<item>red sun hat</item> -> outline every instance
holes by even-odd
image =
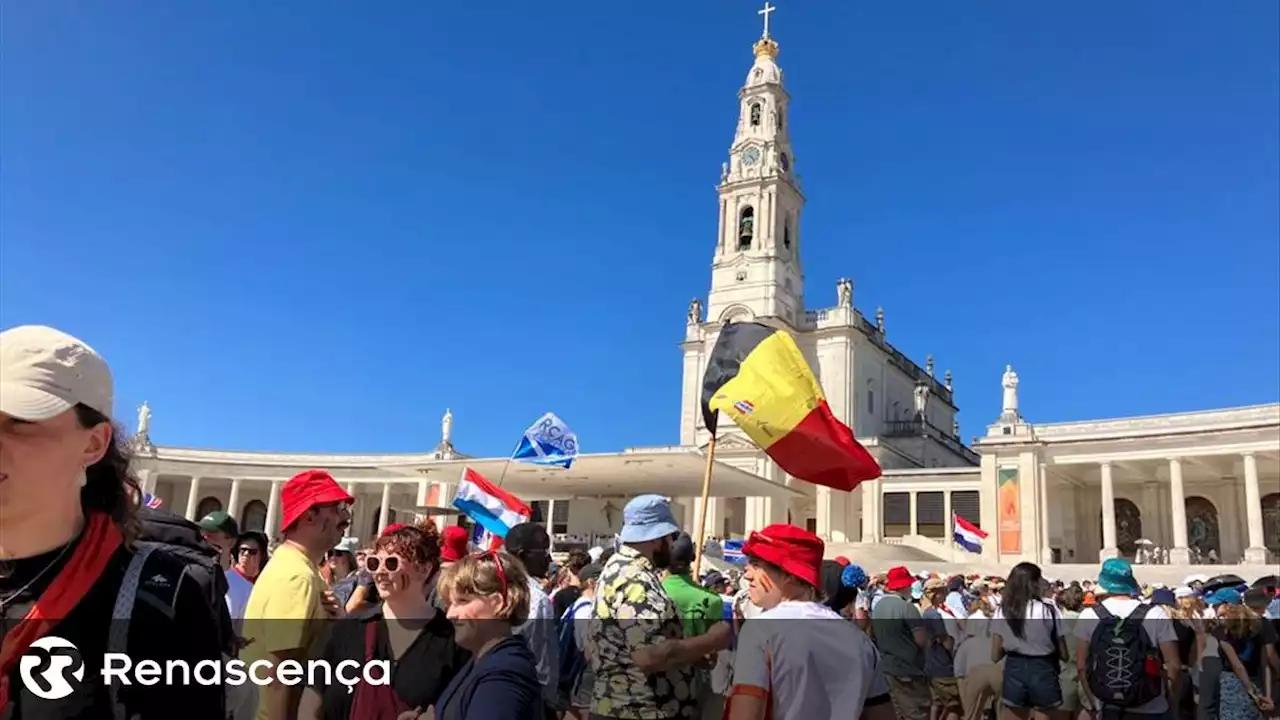
[[[774,524],[752,533],[744,544],[742,552],[746,557],[758,559],[776,566],[788,573],[797,577],[816,588],[820,586],[820,572],[825,546],[819,537],[796,526],[787,524]]]
[[[885,589],[891,592],[895,592],[912,586],[916,579],[905,566],[898,566],[890,569],[886,575]]]
[[[466,556],[469,540],[469,533],[465,528],[454,525],[445,528],[442,534],[440,546],[441,550],[440,559],[445,562],[456,562]]]
[[[842,556],[838,556],[833,559],[836,563],[843,567],[849,566],[851,561],[846,557]]]
[[[281,490],[282,518],[281,528],[288,529],[308,510],[315,506],[333,503],[354,503],[355,499],[342,488],[327,471],[312,469],[298,474],[286,481]]]

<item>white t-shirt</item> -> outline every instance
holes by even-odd
[[[964,633],[965,637],[960,641],[954,655],[954,670],[956,677],[965,677],[975,668],[992,663],[991,657],[992,641],[990,620],[983,612],[979,611],[969,616]]]
[[[225,596],[230,616],[237,631],[240,629],[250,595],[254,585],[236,571],[231,570],[224,572],[228,585],[228,589]]]
[[[1150,640],[1158,646],[1165,642],[1177,643],[1177,635],[1171,618],[1162,606],[1152,604],[1147,611],[1142,624]],[[1137,599],[1125,597],[1103,597],[1101,602],[1108,612],[1119,618],[1126,618],[1136,610],[1142,603]],[[1097,626],[1098,616],[1093,607],[1085,607],[1076,620],[1074,636],[1088,642]],[[1125,712],[1132,714],[1149,714],[1164,715],[1169,708],[1164,694],[1149,702]]]
[[[773,717],[777,720],[843,720],[861,715],[866,699],[888,693],[888,686],[880,667],[879,653],[868,636],[855,625],[820,603],[790,601],[782,603],[744,624],[735,653],[734,684],[772,692]]]
[[[1026,656],[1040,657],[1057,654],[1058,650],[1052,639],[1055,631],[1058,638],[1065,638],[1061,614],[1050,605],[1042,601],[1030,601],[1024,615],[1023,631],[1024,637],[1018,638],[1007,623],[1002,608],[996,608],[992,623],[991,633],[1001,636],[1005,653],[1015,653]]]

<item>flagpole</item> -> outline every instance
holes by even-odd
[[[698,582],[700,575],[700,568],[704,550],[706,526],[710,487],[715,454],[716,436],[713,434],[708,445],[706,466],[703,481],[698,525],[696,534],[695,557],[692,569],[692,577],[694,582]]]

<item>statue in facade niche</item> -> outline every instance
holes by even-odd
[[[698,298],[695,298],[690,301],[687,318],[689,324],[693,325],[700,324],[702,315],[702,304]]]
[[[925,416],[925,414],[930,392],[929,386],[923,382],[917,384],[913,392],[916,413],[922,420]]]
[[[442,419],[442,442],[445,446],[451,444],[452,429],[453,423],[453,417],[450,409],[447,408],[445,414]]]
[[[838,306],[844,308],[852,307],[853,287],[852,281],[847,278],[842,278],[837,281]]]
[[[1002,413],[1014,416],[1018,416],[1018,406],[1017,389],[1019,381],[1018,375],[1014,371],[1011,365],[1007,365],[1006,370],[1002,377],[1003,396],[1002,409]]]

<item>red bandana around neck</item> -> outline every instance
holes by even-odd
[[[71,612],[101,576],[111,558],[123,542],[123,536],[109,516],[99,511],[88,515],[85,528],[74,549],[69,559],[32,606],[22,621],[4,635],[0,648],[0,711],[9,703],[9,675],[19,660],[31,646]]]

